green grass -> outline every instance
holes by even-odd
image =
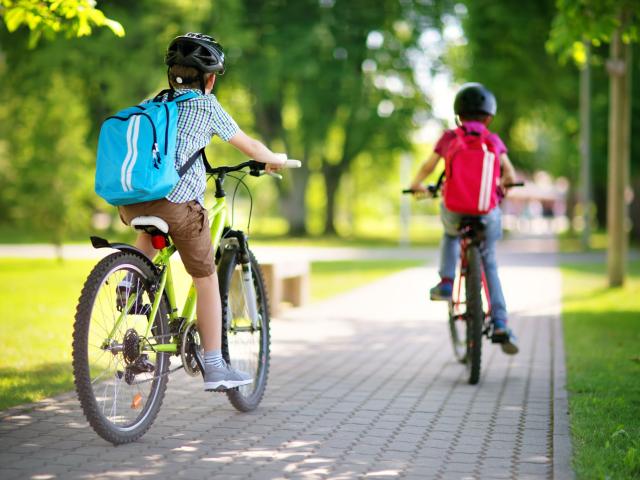
[[[0,410],[12,405],[35,401],[59,392],[71,390],[73,386],[71,372],[71,339],[75,309],[82,285],[95,261],[64,261],[35,259],[23,260],[1,259],[0,264],[0,292],[2,292],[4,316],[0,325],[0,349],[4,358],[0,367]]]
[[[567,358],[568,384],[574,453],[573,464],[578,478],[592,479],[640,479],[640,262],[634,262],[629,267],[630,275],[624,288],[607,289],[605,267],[600,265],[567,265],[563,267],[564,283],[564,301],[563,312]]]
[[[81,288],[95,261],[89,260],[67,260],[63,261],[36,259],[0,259],[0,286],[5,314],[0,326],[0,348],[3,353],[3,358],[0,368],[0,410],[21,404],[33,402],[74,388],[71,365],[71,349],[74,314]],[[316,263],[312,265],[311,295],[314,300],[320,300],[345,291],[401,269],[419,264],[411,261],[341,261]],[[174,271],[176,290],[180,304],[188,289],[188,278],[180,265]]]
[[[352,289],[403,269],[419,266],[421,262],[413,261],[379,260],[371,261],[343,261],[317,262],[312,264],[311,297],[312,301],[319,301]]]
[[[572,232],[568,231],[558,235],[558,244],[560,252],[567,253],[578,252],[582,251],[582,246],[581,242],[582,240],[580,232]],[[607,237],[606,232],[602,230],[591,232],[590,239],[590,251],[605,251],[607,247]]]

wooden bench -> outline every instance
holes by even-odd
[[[301,306],[308,302],[309,296],[310,270],[310,261],[299,259],[286,260],[284,259],[277,260],[261,262],[260,266],[264,275],[264,279],[271,308],[271,315],[277,315],[281,310],[282,301],[290,303],[294,306]]]

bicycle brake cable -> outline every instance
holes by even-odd
[[[241,183],[243,185],[249,195],[250,203],[249,213],[247,225],[247,236],[250,232],[250,226],[252,214],[253,204],[253,199],[251,191],[246,183],[243,179],[246,177],[247,173],[243,172],[241,177],[237,177],[233,175],[227,175],[234,179],[238,181],[237,182],[232,195],[232,202],[231,223],[232,226],[234,222],[235,208],[235,200],[236,194]]]

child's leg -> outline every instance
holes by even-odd
[[[149,259],[153,259],[156,254],[156,250],[153,246],[151,242],[151,236],[145,232],[140,232],[136,238],[135,247],[142,251]]]
[[[497,261],[495,251],[496,243],[502,236],[501,213],[499,207],[497,207],[486,215],[487,224],[486,231],[486,238],[482,255],[484,269],[490,295],[492,321],[504,324],[507,320],[507,312],[500,279],[498,275]]]
[[[444,233],[440,247],[440,254],[439,274],[442,279],[448,279],[453,280],[455,276],[456,265],[459,254],[459,244],[458,237]]]
[[[458,224],[460,220],[460,215],[449,211],[442,205],[441,210],[441,219],[444,229],[444,233],[440,247],[440,262],[439,271],[440,277],[453,280],[455,276],[455,271],[460,249],[457,230]]]
[[[198,328],[205,353],[208,352],[221,349],[221,337],[222,325],[221,302],[217,275],[214,271],[212,275],[201,278],[192,278],[197,291],[197,298],[196,311],[198,322]]]

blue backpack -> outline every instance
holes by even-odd
[[[106,119],[101,126],[98,144],[95,185],[95,190],[98,195],[112,205],[126,205],[164,198],[170,193],[182,175],[186,173],[205,149],[195,152],[177,172],[175,165],[175,156],[178,114],[177,103],[197,97],[199,94],[190,91],[174,98],[174,92],[170,90],[161,92],[150,102],[127,108]],[[164,93],[168,93],[168,100],[164,102],[159,100]]]

